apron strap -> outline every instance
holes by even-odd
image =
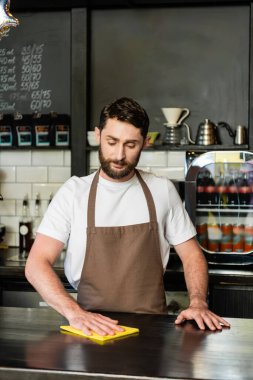
[[[144,194],[146,198],[147,203],[150,217],[150,222],[157,222],[157,219],[156,210],[153,198],[150,190],[137,169],[135,169],[135,172],[138,178],[143,190]]]
[[[95,227],[95,203],[97,190],[97,186],[99,179],[100,168],[95,175],[92,182],[90,189],[88,201],[87,223],[87,226],[88,228]]]
[[[95,175],[92,182],[90,189],[88,201],[87,223],[87,227],[91,228],[95,227],[95,205],[97,189],[97,186],[99,179],[100,168]],[[135,168],[135,172],[143,190],[146,199],[149,212],[150,220],[151,223],[157,223],[157,218],[155,206],[153,198],[149,189],[146,183],[141,176],[138,170],[136,169]]]

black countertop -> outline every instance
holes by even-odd
[[[161,378],[166,379],[241,380],[252,379],[253,367],[252,355],[253,329],[253,320],[247,319],[228,319],[231,324],[231,329],[225,328],[222,332],[200,331],[194,323],[188,322],[181,326],[174,326],[175,317],[169,316],[116,313],[105,314],[119,320],[120,324],[140,328],[139,334],[100,344],[82,337],[60,332],[59,326],[66,322],[61,316],[51,309],[9,308],[0,307],[0,380],[30,379],[35,380],[39,379],[48,380],[65,378],[69,380],[82,378],[93,379],[154,379]]]

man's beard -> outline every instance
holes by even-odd
[[[128,176],[135,168],[138,164],[141,152],[141,150],[133,163],[129,163],[129,162],[123,159],[124,160],[114,160],[106,159],[103,154],[101,148],[101,146],[99,146],[99,158],[102,170],[103,170],[106,175],[113,179],[121,179]],[[122,169],[116,170],[112,168],[111,167],[110,163],[113,163],[119,165],[123,165]]]

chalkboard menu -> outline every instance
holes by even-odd
[[[36,12],[15,14],[21,24],[16,28],[11,28],[7,36],[0,41],[0,112],[9,114],[17,111],[23,113],[33,113],[36,111],[43,113],[47,113],[52,111],[70,114],[70,38],[71,34],[70,29],[70,12]]]

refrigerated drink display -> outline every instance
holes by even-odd
[[[185,190],[185,202],[186,208],[197,230],[197,238],[200,246],[206,255],[209,262],[219,263],[221,262],[225,263],[246,264],[253,263],[253,153],[240,151],[211,151],[200,155],[193,160],[186,175]]]

